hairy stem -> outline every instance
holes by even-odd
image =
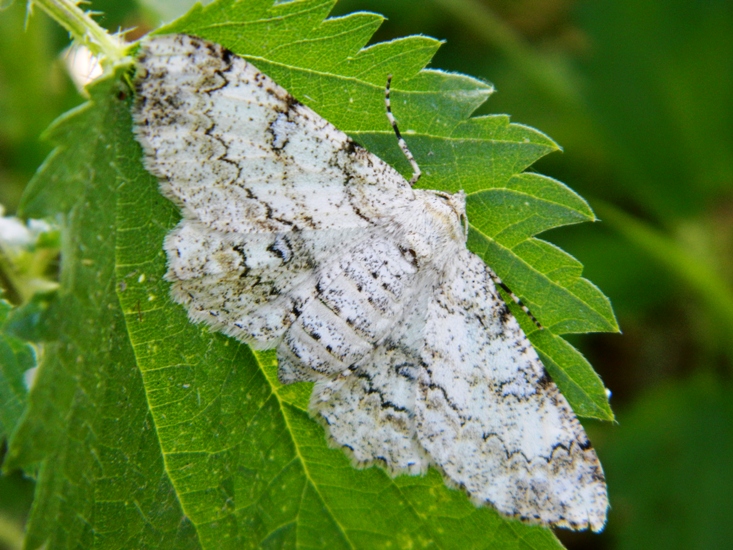
[[[127,46],[122,39],[110,34],[93,20],[90,15],[79,8],[73,0],[29,0],[29,9],[37,5],[68,31],[74,39],[88,47],[93,54],[100,56],[103,64],[113,65],[126,58]]]

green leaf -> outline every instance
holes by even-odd
[[[197,0],[139,0],[135,3],[142,8],[149,21],[154,20],[159,24],[164,21],[170,21],[182,15],[191,9],[197,2]],[[200,0],[202,4],[210,3],[211,0]]]
[[[23,467],[37,472],[37,489],[27,532],[26,546],[33,549],[45,543],[54,548],[63,546],[135,548],[149,546],[185,548],[198,546],[195,531],[182,512],[165,469],[155,429],[115,291],[116,205],[119,187],[128,169],[139,170],[139,149],[130,132],[129,103],[117,99],[124,89],[117,73],[91,87],[92,101],[62,118],[50,131],[51,138],[59,145],[29,186],[24,209],[40,216],[63,214],[61,285],[58,298],[46,312],[44,325],[50,327],[36,381],[29,396],[28,409],[9,443],[5,469]]]
[[[7,333],[4,328],[0,330],[0,404],[0,441],[12,434],[24,410],[27,399],[27,390],[24,378],[26,371],[36,366],[36,358],[34,349],[27,343]],[[11,305],[4,300],[0,299],[0,326],[4,325],[12,309]]]
[[[13,309],[8,315],[3,327],[6,334],[28,342],[43,342],[54,338],[55,327],[48,324],[51,320],[49,313],[55,308],[58,295],[56,291],[35,293],[29,302]]]
[[[356,470],[342,450],[329,448],[323,429],[307,412],[310,384],[279,385],[273,353],[253,353],[248,347],[188,321],[185,310],[170,301],[162,239],[180,218],[177,209],[159,194],[157,181],[141,167],[141,152],[131,134],[130,104],[119,72],[91,87],[92,101],[59,120],[50,133],[58,146],[26,191],[24,212],[38,217],[62,213],[63,228],[61,288],[41,324],[50,333],[29,408],[9,447],[8,467],[38,468],[39,478],[27,545],[123,547],[351,547],[412,546],[520,548],[559,548],[551,531],[508,520],[489,507],[476,508],[462,492],[448,489],[436,470],[425,476],[391,478],[379,467]],[[617,329],[607,299],[582,277],[579,263],[533,235],[555,226],[594,219],[586,203],[558,181],[521,172],[557,146],[543,134],[499,116],[467,118],[490,94],[492,86],[464,76],[423,69],[440,43],[426,37],[413,37],[364,48],[382,17],[363,13],[324,21],[334,1],[300,0],[272,5],[272,0],[221,1],[194,10],[159,32],[186,32],[218,42],[246,57],[301,100],[409,176],[409,171],[383,111],[386,74],[394,74],[393,106],[407,140],[425,173],[422,186],[469,193],[470,244],[529,305],[548,329],[537,332],[519,310],[518,317],[578,413],[601,418],[612,418],[601,383],[581,356],[555,333]]]
[[[594,221],[595,217],[587,203],[562,183],[537,174],[524,173],[515,176],[504,186],[468,195],[467,212],[473,228],[469,235],[468,247],[481,256],[520,297],[547,330],[538,330],[520,308],[515,308],[506,296],[510,307],[541,357],[545,366],[578,415],[607,420],[614,419],[604,386],[589,364],[578,351],[557,335],[569,333],[618,330],[610,303],[597,287],[582,277],[582,265],[558,248],[532,236],[550,228],[582,221]]]

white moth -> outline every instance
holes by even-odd
[[[604,526],[608,502],[603,472],[586,434],[496,289],[494,272],[465,247],[465,195],[415,189],[396,171],[297,100],[251,64],[218,45],[185,34],[150,37],[142,44],[137,65],[134,131],[145,152],[145,166],[160,179],[161,191],[181,208],[183,220],[164,240],[173,299],[186,307],[189,317],[260,349],[277,348],[281,382],[315,381],[311,407],[337,445],[347,449],[360,466],[379,462],[393,474],[423,474],[431,464],[441,469],[450,484],[462,487],[476,503],[489,503],[503,514],[536,524],[600,531]]]

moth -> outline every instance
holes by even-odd
[[[498,278],[481,259],[466,249],[465,194],[415,189],[399,173],[300,102],[253,65],[219,45],[186,34],[156,36],[143,41],[136,64],[134,132],[144,151],[145,167],[159,178],[161,192],[181,208],[182,220],[164,241],[172,298],[186,308],[189,317],[261,350],[276,348],[281,382],[314,381],[311,413],[322,421],[332,442],[346,450],[359,465],[380,464],[393,474],[422,474],[431,466],[441,469],[448,484],[462,487],[476,504],[489,504],[505,515],[535,524],[600,531],[604,525],[608,503],[603,471],[586,434],[497,290]],[[398,132],[401,145],[419,176],[418,168]]]

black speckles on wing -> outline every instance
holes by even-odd
[[[368,228],[387,211],[383,199],[412,193],[409,184],[388,165],[355,144],[342,132],[298,101],[252,65],[216,44],[185,35],[165,35],[143,42],[135,80],[137,95],[134,112],[135,132],[144,149],[146,167],[161,178],[162,191],[182,207],[185,217],[194,218],[216,230],[227,232],[281,232],[359,228]],[[355,196],[352,191],[354,185],[359,187]],[[379,208],[369,207],[376,202]]]
[[[454,482],[464,487],[471,497],[478,502],[488,502],[507,515],[548,525],[599,530],[604,526],[608,502],[602,470],[582,428],[565,399],[545,371],[537,355],[513,316],[507,314],[486,265],[471,252],[465,251],[455,261],[455,269],[437,288],[428,308],[416,411],[418,437],[430,456]]]
[[[310,282],[314,289],[314,297],[304,308],[278,348],[279,374],[281,381],[316,380],[337,375],[372,354],[376,346],[386,337],[393,336],[405,319],[407,307],[411,307],[424,282],[424,277],[405,261],[389,234],[374,231],[366,238],[333,254],[334,261],[320,266],[314,270],[314,277]]]
[[[359,465],[367,465],[378,462],[393,473],[424,473],[430,463],[430,459],[416,437],[415,417],[415,378],[420,362],[412,346],[399,345],[388,339],[362,360],[344,371],[339,376],[317,382],[311,400],[311,410],[321,416],[328,427],[329,434],[334,444],[348,449],[350,454]]]

